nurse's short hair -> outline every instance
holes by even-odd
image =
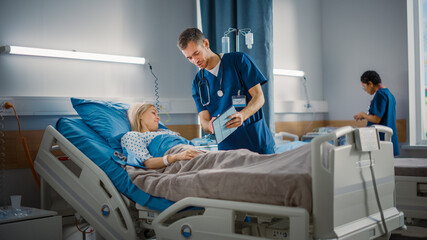
[[[196,43],[197,44],[202,45],[205,38],[204,34],[197,28],[188,28],[182,32],[179,37],[177,45],[180,50],[184,50],[186,49],[189,42],[192,41]]]
[[[373,83],[373,85],[377,85],[381,84],[381,80],[380,76],[377,72],[372,70],[368,70],[363,73],[361,77],[361,82],[367,84],[368,84],[369,81]]]

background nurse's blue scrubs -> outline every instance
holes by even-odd
[[[233,105],[232,101],[232,97],[240,94],[246,97],[247,104],[252,98],[248,90],[257,85],[266,83],[267,81],[250,57],[244,53],[236,52],[222,55],[221,64],[216,77],[204,68],[200,70],[193,81],[192,91],[192,95],[194,99],[199,113],[207,109],[212,117],[220,115]],[[265,120],[262,107],[257,112],[244,121],[242,125],[218,146],[218,150],[227,150],[244,148],[256,152],[263,154],[267,154],[274,153],[275,142]],[[205,94],[206,88],[200,86],[202,79],[202,70],[205,79],[209,82],[209,94]],[[220,88],[221,78],[222,76],[222,84],[221,88],[224,94],[221,98],[217,93]],[[241,111],[244,107],[236,108],[236,111]]]
[[[396,121],[396,101],[393,95],[388,88],[383,85],[380,75],[374,70],[368,70],[363,73],[360,79],[362,87],[369,95],[374,95],[370,105],[368,113],[360,112],[352,117],[356,120],[362,120],[366,119],[368,127],[372,125],[377,124],[383,125],[389,127],[393,130],[393,134],[391,138],[393,145],[393,152],[394,156],[399,155],[399,149],[397,132]],[[380,139],[384,141],[384,134],[380,132]]]
[[[371,102],[369,109],[369,114],[375,115],[381,118],[380,124],[392,128],[393,132],[391,139],[393,143],[394,156],[399,155],[398,139],[396,123],[396,110],[395,108],[396,102],[394,97],[388,88],[380,88],[375,94]],[[384,133],[380,133],[380,139],[384,141]],[[367,123],[368,127],[375,124],[369,121]]]

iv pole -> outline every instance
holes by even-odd
[[[245,44],[247,45],[248,49],[252,49],[253,42],[253,33],[252,33],[250,28],[239,29],[235,28],[229,28],[225,33],[224,31],[224,35],[222,38],[222,52],[225,53],[229,53],[230,51],[229,39],[228,34],[233,33],[231,32],[236,32],[236,52],[239,52],[239,34],[245,36]]]

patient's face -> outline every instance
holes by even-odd
[[[192,63],[198,67],[202,69],[206,68],[208,64],[208,56],[207,51],[209,48],[209,44],[206,38],[202,45],[198,44],[192,41],[189,42],[186,49],[182,50],[181,50],[185,57]]]
[[[153,107],[155,106],[151,107],[143,113],[140,117],[141,124],[143,129],[143,132],[150,131],[157,131],[160,118],[159,119],[158,113],[155,107]]]

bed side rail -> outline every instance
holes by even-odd
[[[393,145],[390,141],[392,133],[390,128],[383,126],[373,126],[380,132],[385,133],[385,141],[380,141],[380,149],[369,152],[362,152],[356,146],[356,128],[346,126],[326,135],[314,138],[312,142],[312,167],[313,189],[313,205],[314,239],[328,239],[332,238],[343,239],[349,238],[362,239],[372,239],[380,236],[385,232],[381,218],[381,213],[376,200],[374,188],[374,182],[377,186],[383,215],[389,231],[403,226],[403,214],[396,209],[395,196]],[[327,142],[334,141],[343,136],[346,136],[346,144],[341,146],[327,147]],[[373,170],[375,178],[374,180],[371,169]]]
[[[35,162],[35,169],[41,177],[43,184],[48,184],[62,197],[106,239],[136,239],[135,227],[128,209],[123,200],[121,195],[116,189],[106,174],[52,126],[48,126],[45,131]],[[57,158],[52,152],[52,147],[56,143],[62,151],[74,165],[78,166],[78,171],[72,171],[60,161]],[[42,187],[42,207],[44,207],[46,194],[43,193],[44,189]]]
[[[282,132],[284,131],[276,133],[275,134],[275,140],[280,143],[281,142],[285,142],[284,137],[292,139],[290,140],[292,141],[297,141],[299,140],[299,136],[298,135],[287,132]]]
[[[385,134],[385,139],[383,140],[389,142],[391,141],[391,137],[393,133],[393,130],[391,128],[381,125],[374,125],[372,126],[378,130],[378,132],[381,132]]]
[[[289,230],[286,239],[294,240],[305,239],[309,239],[309,216],[307,210],[303,208],[277,206],[271,205],[232,201],[201,198],[192,197],[188,197],[177,202],[161,213],[153,222],[153,226],[155,230],[157,239],[183,239],[186,233],[191,235],[191,239],[264,239],[264,237],[258,237],[241,234],[235,232],[236,225],[235,221],[238,217],[239,213],[249,213],[254,215],[258,215],[281,218],[282,217],[289,220]],[[203,214],[180,219],[170,224],[168,220],[181,211],[190,207],[199,207],[204,209]]]

